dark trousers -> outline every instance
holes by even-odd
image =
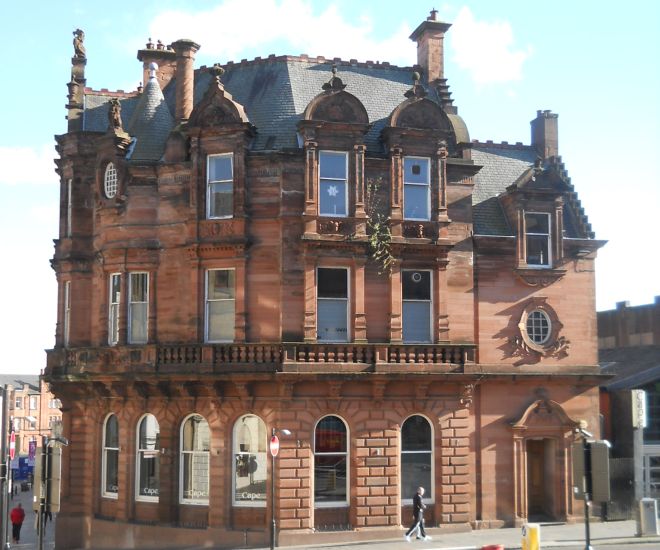
[[[20,541],[20,533],[22,525],[23,524],[17,524],[13,523],[12,526],[12,537],[16,543]]]
[[[422,537],[422,538],[426,536],[424,526],[424,520],[423,515],[421,511],[417,517],[414,516],[414,521],[410,529],[406,532],[406,536],[410,536],[417,530],[419,530],[418,537]]]

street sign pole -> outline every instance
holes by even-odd
[[[279,440],[276,434],[276,428],[273,428],[270,442],[271,462],[271,527],[270,550],[274,550],[275,546],[276,529],[275,508],[275,458],[279,451]]]

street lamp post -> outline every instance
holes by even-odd
[[[274,550],[275,546],[276,532],[275,498],[275,459],[279,451],[279,441],[276,435],[279,433],[286,436],[291,435],[291,431],[285,428],[280,429],[273,427],[270,447],[271,455],[271,525],[270,550]]]

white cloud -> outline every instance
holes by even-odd
[[[395,64],[412,65],[415,61],[415,48],[408,38],[412,30],[403,22],[395,33],[381,40],[374,39],[372,35],[372,19],[368,16],[353,17],[350,21],[345,20],[335,5],[329,4],[323,12],[316,15],[312,12],[312,2],[307,0],[227,0],[207,11],[191,12],[176,10],[163,12],[155,18],[150,26],[151,37],[169,43],[179,38],[190,38],[201,44],[205,54],[217,58],[219,62],[239,61],[244,51],[250,48],[263,48],[278,41],[285,43],[288,51],[267,51],[263,56],[269,53],[294,55],[305,53],[313,56],[322,55],[328,58],[339,57],[346,60],[353,58],[363,61],[388,61]]]
[[[0,165],[2,169],[0,173],[0,185],[37,184],[53,184],[59,180],[55,170],[54,160],[57,154],[52,145],[44,145],[39,148],[23,147],[0,147]]]
[[[453,54],[453,59],[459,67],[467,71],[477,85],[482,85],[522,80],[523,63],[529,58],[533,49],[529,46],[523,49],[515,47],[511,25],[506,21],[499,21],[489,22],[476,20],[469,8],[463,7],[459,12],[449,34],[451,47]]]

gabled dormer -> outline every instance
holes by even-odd
[[[217,64],[208,70],[211,78],[204,96],[193,109],[187,122],[183,127],[191,141],[190,146],[194,177],[198,184],[193,192],[196,198],[200,239],[206,241],[243,242],[245,233],[246,173],[246,154],[256,131],[244,109],[223,86],[221,79],[224,70]],[[177,136],[170,136],[173,141]]]

